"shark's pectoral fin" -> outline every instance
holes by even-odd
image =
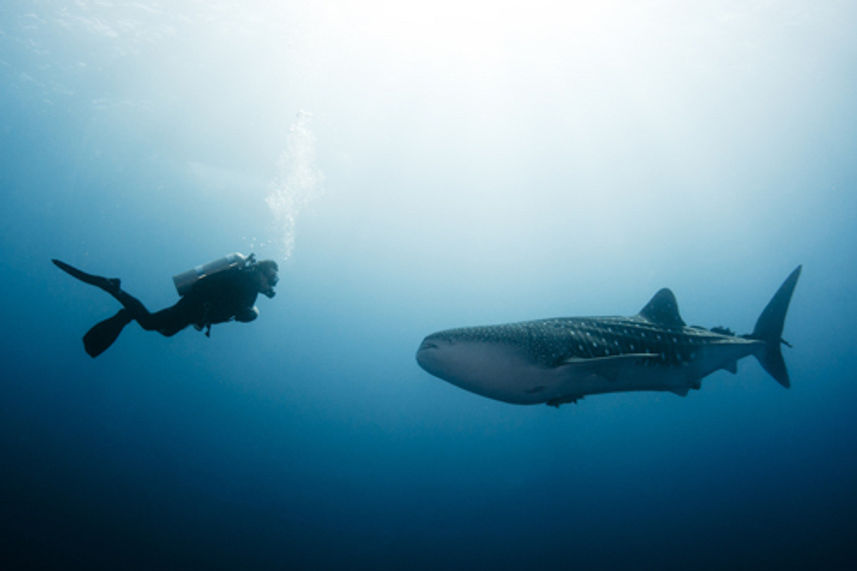
[[[689,389],[689,387],[675,387],[670,389],[669,388],[670,392],[672,392],[677,395],[682,397],[687,396]]]
[[[621,355],[587,358],[571,357],[561,362],[557,367],[568,367],[573,368],[575,374],[587,374],[596,375],[611,381],[617,380],[623,371],[630,367],[637,366],[646,361],[659,358],[659,354],[649,353],[634,353]]]

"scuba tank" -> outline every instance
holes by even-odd
[[[255,262],[255,258],[253,254],[246,256],[239,252],[235,252],[205,264],[197,266],[191,269],[173,276],[173,281],[177,291],[180,296],[184,296],[192,289],[193,285],[206,276],[226,270],[244,267]]]

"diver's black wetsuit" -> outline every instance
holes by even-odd
[[[116,293],[110,292],[123,306],[128,315],[128,321],[135,320],[146,330],[155,330],[166,336],[171,336],[192,324],[199,329],[206,328],[207,335],[212,324],[222,323],[234,319],[245,322],[254,320],[257,314],[253,308],[258,294],[257,286],[250,271],[234,268],[204,277],[193,285],[191,291],[186,294],[174,305],[151,314],[140,301],[121,289]]]
[[[118,336],[124,326],[134,319],[145,329],[157,331],[166,336],[171,336],[191,325],[209,334],[211,325],[232,320],[247,322],[254,320],[258,315],[254,306],[258,293],[258,286],[252,268],[231,268],[202,278],[174,305],[153,313],[149,312],[139,300],[121,289],[119,280],[89,274],[58,260],[52,260],[59,268],[80,280],[104,290],[120,302],[124,306],[117,314],[93,326],[84,337],[85,350],[93,358],[108,348]]]

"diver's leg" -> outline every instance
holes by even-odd
[[[153,328],[148,327],[143,323],[148,323],[152,315],[147,308],[143,305],[141,301],[123,290],[118,289],[114,292],[110,292],[113,297],[118,300],[131,315],[134,320],[138,321],[143,328],[148,330]]]
[[[119,290],[114,297],[121,302],[143,329],[153,331],[157,331],[166,336],[172,336],[192,323],[185,298],[181,299],[174,305],[153,313],[149,312],[141,302],[123,290]]]
[[[166,336],[171,336],[184,328],[187,324],[178,319],[179,315],[174,310],[174,306],[155,313],[149,313],[140,302],[124,292],[120,292],[135,302],[139,310],[135,313],[125,307],[112,317],[98,323],[89,330],[83,337],[84,346],[87,353],[93,358],[98,356],[113,344],[125,326],[133,320],[137,321],[144,329],[157,331]]]
[[[136,298],[120,288],[120,280],[116,278],[106,278],[84,272],[59,260],[53,259],[53,263],[58,267],[81,281],[100,288],[111,295],[124,306],[124,310],[103,323],[110,321],[114,324],[127,319],[126,323],[132,319],[137,321],[143,329],[157,331],[167,336],[172,336],[189,325],[192,321],[188,316],[188,309],[183,297],[177,304],[157,312],[152,313]],[[101,323],[95,326],[93,330],[99,327]]]
[[[149,330],[155,330],[165,336],[169,337],[174,335],[188,326],[191,322],[186,316],[179,303],[149,315],[144,324],[138,320],[143,328]]]
[[[124,307],[129,312],[133,319],[137,321],[144,330],[160,330],[164,322],[168,321],[168,309],[152,313],[143,305],[141,301],[128,293],[120,289],[113,295]]]

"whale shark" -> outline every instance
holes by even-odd
[[[737,374],[737,361],[753,354],[764,369],[782,386],[788,388],[790,381],[781,350],[785,316],[801,270],[799,265],[784,281],[760,315],[751,334],[737,335],[725,327],[688,326],[680,316],[675,296],[669,288],[660,289],[637,315],[630,316],[564,317],[495,325],[451,329],[431,334],[423,340],[416,354],[417,363],[429,373],[461,388],[486,397],[514,404],[547,404],[553,406],[575,402],[587,395],[631,391],[668,391],[684,397],[692,389],[699,389],[703,378],[721,368]]]

